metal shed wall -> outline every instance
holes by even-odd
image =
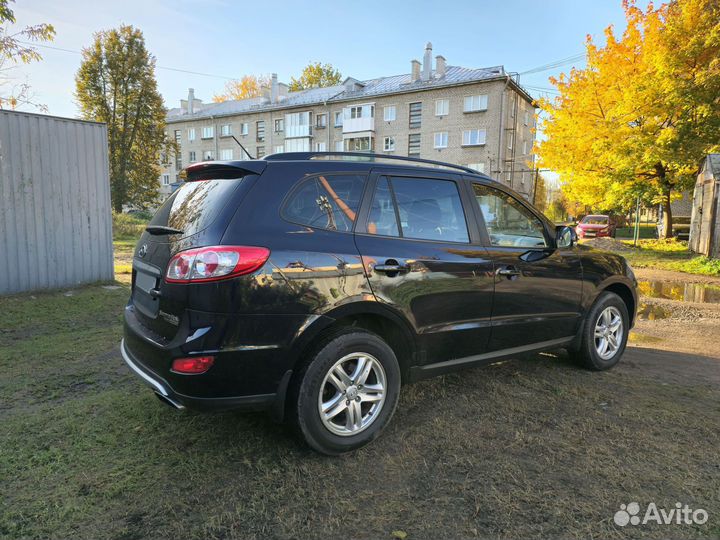
[[[104,280],[113,280],[112,222],[108,165],[107,130],[104,124],[12,111],[0,110],[0,295],[37,289],[63,287]]]

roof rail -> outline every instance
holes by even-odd
[[[342,157],[344,156],[364,158],[368,161],[374,161],[377,159],[385,159],[410,162],[440,166],[458,170],[475,175],[482,174],[471,168],[444,162],[426,159],[401,156],[378,154],[371,152],[288,152],[268,155],[260,159],[267,161],[295,161],[310,160],[317,157],[329,156],[330,157]]]

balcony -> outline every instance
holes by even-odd
[[[367,131],[374,131],[374,117],[363,117],[359,118],[345,118],[343,122],[343,133],[353,133]]]
[[[285,125],[285,138],[293,138],[308,137],[312,137],[312,126],[306,124],[304,125]]]

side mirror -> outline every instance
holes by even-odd
[[[566,226],[556,226],[556,248],[569,248],[577,243],[577,235],[574,229],[570,227]]]

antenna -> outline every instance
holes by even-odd
[[[252,157],[251,155],[244,146],[235,136],[231,134],[232,139],[236,142],[250,159],[257,159],[256,157]]]

